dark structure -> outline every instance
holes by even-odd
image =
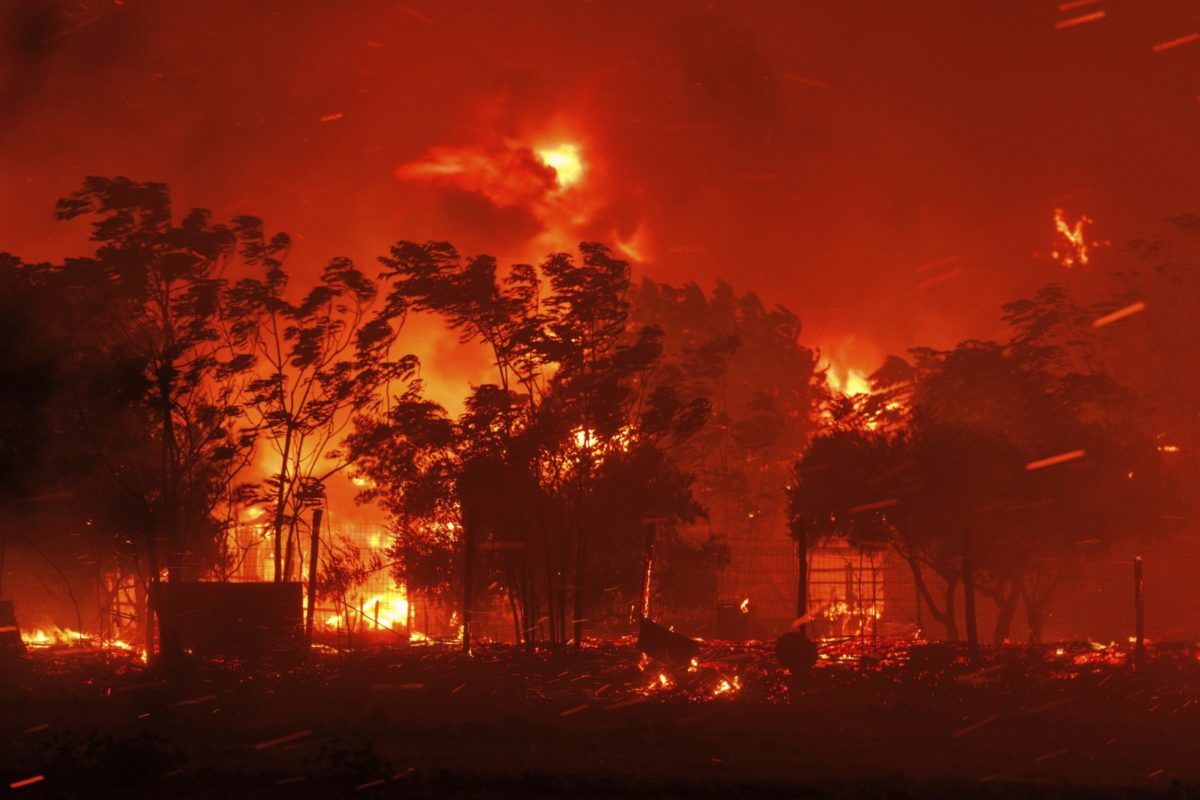
[[[302,584],[297,582],[277,583],[238,583],[191,582],[161,584],[163,599],[175,615],[183,648],[196,656],[221,656],[254,657],[301,655],[306,647],[303,633]]]

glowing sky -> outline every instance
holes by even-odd
[[[366,262],[397,238],[449,239],[466,251],[529,259],[554,248],[560,235],[606,240],[641,259],[640,273],[668,281],[725,279],[798,311],[811,341],[868,370],[884,352],[997,332],[996,305],[1049,279],[1060,267],[1045,255],[1054,245],[1053,209],[1093,219],[1095,235],[1116,242],[1154,229],[1164,215],[1200,209],[1200,41],[1160,47],[1200,29],[1196,2],[1108,0],[1061,12],[1055,2],[655,2],[323,2],[240,0],[193,2],[27,0],[4,4],[0,19],[0,246],[33,257],[56,257],[77,246],[83,229],[52,223],[52,202],[90,172],[169,182],[181,204],[210,206],[220,217],[252,212],[298,237],[293,266],[314,274],[325,258],[341,253]],[[470,377],[469,365],[456,375],[453,343],[431,337],[423,346],[447,381]],[[1104,16],[1066,27],[1061,22],[1098,9]],[[1088,265],[1102,270],[1115,247]]]

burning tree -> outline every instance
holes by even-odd
[[[413,355],[393,359],[391,353],[402,319],[393,304],[373,311],[378,285],[346,258],[333,259],[322,271],[319,283],[294,302],[287,297],[289,277],[284,264],[291,240],[282,233],[268,239],[258,218],[239,217],[235,222],[238,245],[247,264],[261,271],[261,277],[242,278],[232,288],[234,328],[251,346],[260,368],[247,388],[244,408],[249,424],[271,446],[274,465],[258,499],[272,512],[274,581],[291,580],[299,544],[296,535],[302,512],[323,503],[325,481],[351,464],[350,453],[335,448],[355,414],[369,414],[393,381],[405,381],[413,376],[418,363]]]
[[[519,264],[501,279],[494,259],[484,255],[464,262],[448,244],[399,242],[382,261],[389,269],[391,307],[439,314],[466,341],[480,342],[491,350],[498,383],[475,387],[463,416],[453,426],[433,408],[417,408],[421,424],[411,428],[413,407],[398,403],[392,412],[360,426],[361,450],[398,454],[392,465],[375,458],[364,459],[361,472],[378,486],[370,496],[391,495],[384,503],[402,528],[416,512],[441,511],[402,496],[410,475],[453,487],[463,546],[464,646],[468,646],[476,585],[484,574],[497,574],[509,595],[517,638],[530,641],[542,634],[554,642],[566,642],[570,620],[575,642],[582,641],[589,586],[597,565],[618,552],[635,564],[641,548],[629,546],[630,525],[640,514],[614,516],[597,502],[602,485],[624,470],[634,471],[647,486],[662,479],[679,490],[655,494],[653,511],[684,519],[695,514],[684,477],[652,453],[693,434],[708,413],[706,400],[683,401],[671,387],[651,387],[646,379],[661,356],[661,332],[652,325],[629,328],[628,265],[597,244],[581,244],[582,260],[555,253],[539,269]],[[495,555],[478,569],[479,554]]]
[[[706,511],[705,524],[715,546],[718,542],[735,543],[748,550],[757,537],[781,535],[786,511],[782,488],[788,483],[796,453],[802,450],[816,429],[818,405],[826,398],[816,353],[800,344],[801,321],[788,309],[778,306],[769,309],[753,292],[738,296],[730,286],[720,281],[709,296],[694,284],[676,287],[645,280],[631,293],[634,318],[645,323],[661,325],[664,332],[664,359],[651,378],[655,385],[675,387],[684,397],[708,400],[714,411],[699,432],[671,452],[674,461],[695,477],[694,494]]]
[[[1069,367],[1074,362],[1052,344],[1034,341],[1020,327],[1010,343],[968,341],[949,351],[914,349],[912,365],[894,357],[872,378],[882,400],[855,403],[850,412],[835,418],[836,430],[817,439],[799,464],[791,493],[794,535],[886,541],[909,564],[920,597],[952,639],[958,636],[954,596],[961,581],[969,605],[976,587],[998,607],[994,642],[1006,641],[1019,604],[1024,602],[1032,640],[1038,640],[1054,591],[1065,571],[1087,554],[1112,548],[1118,541],[1161,533],[1178,505],[1170,478],[1130,395],[1096,368],[1082,374]],[[928,567],[942,580],[942,603],[937,603],[922,571]],[[974,640],[974,614],[967,613],[968,638]],[[892,410],[881,428],[878,414]]]

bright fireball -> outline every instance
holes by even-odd
[[[537,156],[544,164],[554,170],[559,188],[567,188],[578,182],[583,172],[583,166],[580,156],[578,146],[573,144],[561,144],[554,147],[536,150]]]

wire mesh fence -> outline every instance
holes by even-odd
[[[82,539],[45,551],[12,537],[7,541],[0,594],[13,602],[23,631],[78,631],[100,640],[130,640],[147,619],[143,576],[95,555]],[[919,632],[929,638],[962,637],[965,630],[962,582],[953,595],[955,630],[947,631],[921,596],[909,564],[890,550],[866,551],[834,546],[813,549],[808,560],[808,620],[815,635],[833,638],[858,637],[864,641]],[[1001,605],[981,586],[976,596],[979,640],[1025,642],[1036,627],[1043,642],[1066,641],[1124,642],[1135,635],[1133,549],[1126,553],[1108,553],[1080,559],[1054,576],[1052,589],[1039,588],[1050,597],[1039,620],[1032,619],[1024,599],[1015,604],[1008,625],[1003,625]],[[379,525],[339,523],[325,529],[320,543],[327,556],[337,548],[358,550],[365,574],[335,596],[325,593],[316,606],[317,625],[336,635],[363,635],[380,641],[406,639],[416,634],[438,637],[453,636],[460,621],[455,608],[410,596],[392,574],[386,529]],[[765,534],[732,544],[732,558],[720,581],[720,600],[725,606],[747,604],[755,622],[747,635],[763,638],[785,631],[796,618],[799,575],[795,546],[786,535]],[[1193,538],[1181,537],[1144,551],[1146,635],[1153,641],[1200,641],[1200,548]],[[270,582],[274,576],[274,546],[260,529],[237,531],[239,554],[229,580]],[[512,623],[504,607],[476,609],[475,617],[480,634],[499,640],[512,637]],[[921,574],[933,599],[944,606],[944,584],[928,570]],[[307,552],[297,552],[295,579],[307,580]]]

